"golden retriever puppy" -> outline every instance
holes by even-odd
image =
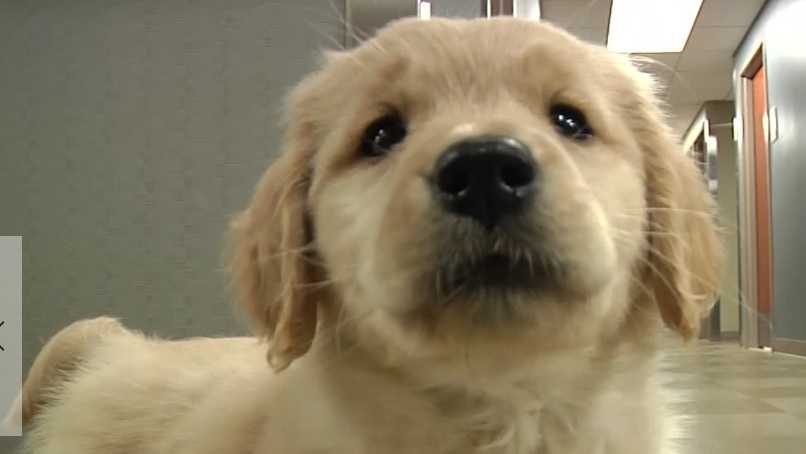
[[[663,423],[652,375],[662,321],[688,339],[696,335],[718,272],[719,247],[703,182],[663,121],[650,81],[624,58],[582,42],[550,25],[505,18],[486,20],[400,20],[354,50],[327,54],[321,69],[302,82],[291,95],[285,149],[260,182],[250,206],[232,223],[231,266],[240,301],[256,321],[257,338],[170,342],[142,337],[109,319],[79,322],[57,335],[39,356],[22,394],[24,417],[30,426],[25,452],[32,454],[379,454],[526,454],[657,453],[662,449]]]

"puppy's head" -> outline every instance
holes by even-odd
[[[499,371],[507,357],[522,363],[524,355],[547,349],[589,345],[629,324],[639,314],[660,314],[667,324],[687,337],[694,336],[715,284],[717,245],[703,183],[693,164],[683,155],[661,117],[648,80],[628,62],[547,25],[512,19],[404,21],[396,22],[353,51],[328,55],[322,69],[304,81],[290,97],[286,150],[263,176],[251,206],[234,222],[233,272],[241,299],[271,342],[270,360],[281,369],[309,348],[316,332],[342,325],[358,343],[382,352],[387,361],[430,361],[445,367],[469,351]]]

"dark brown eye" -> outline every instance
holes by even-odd
[[[589,138],[594,133],[589,125],[585,116],[580,110],[570,106],[562,104],[552,106],[550,112],[550,116],[553,123],[561,134],[567,137],[577,140],[584,140]]]
[[[403,141],[407,132],[406,125],[401,116],[395,113],[391,113],[378,118],[369,125],[364,132],[360,145],[360,152],[363,156],[370,157],[378,157],[383,156],[393,149],[394,146]]]

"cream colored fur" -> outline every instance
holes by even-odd
[[[355,50],[329,54],[321,69],[301,83],[290,98],[286,148],[261,180],[251,204],[233,223],[231,257],[233,280],[239,299],[255,320],[258,338],[165,341],[130,332],[111,319],[84,321],[66,328],[48,343],[32,368],[21,397],[29,454],[304,454],[324,453],[453,454],[645,454],[661,452],[665,427],[653,375],[661,320],[686,338],[694,338],[715,286],[719,254],[707,193],[694,165],[683,155],[664,122],[649,80],[626,59],[586,44],[551,26],[516,19],[410,21],[397,21]],[[563,263],[565,292],[517,299],[513,314],[496,322],[477,323],[469,312],[494,307],[499,301],[434,301],[427,284],[438,271],[434,252],[447,241],[426,181],[440,153],[456,140],[484,134],[509,134],[528,144],[541,168],[541,191],[529,218],[541,226],[541,238],[529,236],[523,241],[539,242]],[[371,164],[357,156],[358,140],[367,124],[390,108],[401,112],[409,123],[409,135],[389,157]],[[547,117],[551,104],[571,103],[587,114],[595,134],[583,144],[558,135]]]

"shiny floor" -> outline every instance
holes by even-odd
[[[702,342],[695,346],[683,347],[676,341],[669,339],[661,365],[661,379],[670,410],[674,415],[676,429],[672,441],[674,454],[806,454],[806,358],[743,349],[734,343],[720,343]],[[16,440],[0,438],[0,453],[11,453]]]
[[[677,454],[806,454],[806,358],[740,348],[736,343],[713,343],[704,341],[695,346],[687,347],[670,344],[661,364],[661,378],[670,409],[676,422],[672,443]]]

